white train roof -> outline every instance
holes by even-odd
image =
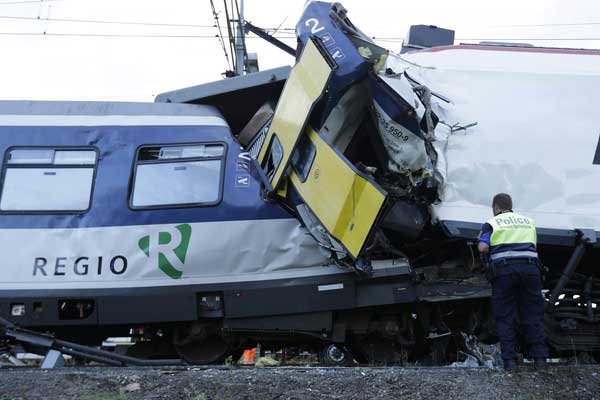
[[[495,193],[506,192],[513,195],[515,210],[536,219],[538,227],[554,229],[592,228],[600,231],[600,100],[600,50],[558,49],[462,45],[436,48],[390,57],[387,64],[397,72],[404,70],[413,78],[450,99],[451,104],[434,97],[434,110],[445,124],[439,124],[436,130],[436,148],[440,157],[436,168],[445,181],[441,194],[441,202],[432,206],[432,214],[438,221],[456,221],[480,223],[491,217],[491,199]],[[466,125],[476,122],[476,126],[451,133],[448,125]]]

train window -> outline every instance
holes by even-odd
[[[297,175],[301,182],[305,182],[311,169],[313,163],[316,155],[316,147],[310,140],[306,134],[300,137],[298,144],[292,156],[292,168]]]
[[[7,212],[80,212],[85,211],[90,207],[91,196],[97,158],[96,149],[86,148],[14,148],[9,150],[5,158],[4,170],[0,200],[0,211]]]
[[[183,206],[213,205],[219,203],[222,195],[222,186],[224,170],[225,145],[220,143],[209,144],[146,146],[139,149],[135,166],[133,187],[130,204],[133,209],[145,208],[159,208]]]

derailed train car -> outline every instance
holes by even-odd
[[[107,336],[135,333],[140,339],[130,353],[147,358],[167,357],[175,351],[188,362],[211,363],[256,342],[325,348],[328,361],[347,362],[349,353],[359,360],[389,363],[432,353],[436,361],[444,361],[463,334],[487,342],[495,339],[489,304],[490,289],[474,245],[481,222],[489,218],[491,195],[504,190],[513,194],[518,210],[537,219],[540,254],[545,265],[546,331],[553,351],[600,351],[598,316],[599,281],[593,277],[598,258],[595,239],[598,228],[598,127],[593,105],[599,84],[599,52],[487,46],[449,46],[396,55],[376,45],[350,22],[340,4],[309,2],[297,26],[298,52],[294,68],[261,73],[159,95],[155,104],[110,103],[6,102],[0,105],[3,158],[0,219],[4,265],[0,289],[0,316],[17,324],[93,344]]]

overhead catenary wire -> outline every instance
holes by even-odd
[[[76,23],[103,24],[116,25],[150,26],[163,27],[203,28],[218,28],[216,27],[224,28],[224,26],[218,26],[215,24],[208,25],[198,24],[172,23],[165,23],[145,21],[122,21],[118,20],[114,21],[108,20],[82,19],[77,18],[73,19],[61,18],[53,18],[31,17],[7,15],[0,15],[0,19],[7,19],[29,21],[39,21],[41,22],[46,21],[53,22]],[[274,31],[278,28],[263,28],[268,31]],[[278,30],[284,30],[283,28]]]
[[[66,33],[34,32],[0,32],[1,36],[60,36],[83,37],[112,37],[165,38],[218,38],[218,34],[212,35],[186,35],[150,34],[113,34],[93,33],[71,32]],[[600,37],[591,37],[587,38],[455,38],[456,41],[466,40],[481,41],[523,41],[527,40],[532,41],[600,41]],[[371,37],[375,40],[391,42],[401,42],[404,38],[389,38]],[[275,35],[274,37],[284,40],[296,40],[296,36],[288,35]],[[245,39],[261,39],[254,36],[249,36]]]
[[[47,33],[39,32],[0,32],[0,35],[5,36],[53,36],[76,37],[120,37],[143,38],[190,38],[211,39],[218,38],[217,34],[213,35],[171,35],[149,34],[113,34],[91,33],[53,33],[45,32]],[[296,36],[290,36],[288,37],[277,37],[280,39],[287,40],[285,39],[295,40]],[[250,37],[250,39],[261,39],[257,37]]]
[[[0,15],[0,19],[41,21],[72,23],[80,23],[99,24],[145,26],[170,27],[201,28],[224,28],[224,26],[198,24],[174,23],[165,23],[145,21],[95,20],[97,19],[66,18],[32,17],[8,15]],[[529,25],[499,25],[494,27],[510,27],[563,26],[600,25],[600,21],[596,23],[590,22],[589,23],[559,24],[541,24],[537,25],[533,24]],[[270,27],[268,28],[262,28],[266,31],[289,33],[295,32],[295,28]],[[457,40],[542,40],[542,38],[522,38],[503,39],[489,38],[483,39],[457,38]],[[390,41],[403,40],[403,37],[381,37],[373,36],[372,39]],[[584,38],[549,38],[544,40],[591,40]],[[37,3],[41,2],[37,0],[32,2]],[[49,2],[50,0],[44,0],[44,2]]]
[[[46,4],[42,2],[40,2],[38,9],[38,18],[41,18],[42,12],[42,8],[46,6],[47,4],[47,8],[46,20],[44,23],[44,33],[47,31],[48,27],[48,21],[47,19],[51,17],[50,16],[52,6],[52,2],[50,2]]]
[[[218,35],[176,35],[154,34],[114,34],[70,32],[69,33],[31,32],[0,32],[1,36],[54,36],[77,37],[121,37],[144,38],[209,38],[211,39],[218,38]],[[457,41],[463,40],[484,41],[522,41],[526,40],[535,41],[600,41],[600,37],[592,37],[588,38],[456,38]],[[387,38],[371,37],[375,40],[391,42],[401,42],[404,38]],[[277,35],[273,37],[283,40],[296,40],[296,36],[283,36]],[[261,39],[258,37],[250,36],[245,39]]]
[[[153,22],[131,21],[114,21],[104,20],[82,19],[49,18],[32,17],[0,15],[0,19],[27,20],[59,22],[79,23],[102,24],[125,25],[153,26],[166,27],[178,27],[201,28],[213,28],[217,27],[215,24],[209,25],[187,24],[175,23],[161,23]]]
[[[145,21],[97,20],[95,19],[69,18],[32,17],[5,15],[0,15],[0,19],[43,21],[71,23],[108,24],[119,25],[130,25],[166,27],[205,28],[223,28],[224,26],[214,24],[210,25],[198,24],[172,23],[165,23]],[[571,38],[559,37],[543,38],[458,38],[455,40],[486,40],[490,41],[509,40],[550,40],[565,41],[600,40],[600,38],[593,37],[591,38]],[[541,26],[567,26],[590,25],[600,25],[600,22],[590,22],[584,23],[533,24],[513,25],[498,25],[498,27]],[[292,34],[296,28],[288,28],[276,27],[274,28],[262,28],[266,31],[286,31],[282,34]],[[384,41],[403,41],[404,37],[384,37],[372,36],[372,39]],[[31,0],[30,3],[48,3],[52,1],[66,1],[64,0]],[[223,1],[226,7],[226,0]],[[0,5],[10,3],[0,3]],[[231,38],[234,35],[230,34]],[[225,26],[229,29],[231,27]]]
[[[0,19],[44,21],[72,23],[107,24],[123,25],[169,27],[200,28],[218,28],[222,39],[221,27],[218,23],[210,25],[196,24],[172,23],[166,23],[143,21],[117,21],[73,18],[75,19],[57,18],[50,18],[30,17],[6,15],[0,15]],[[457,41],[465,40],[480,41],[599,41],[600,37],[513,37],[511,38],[456,38]],[[58,34],[45,34],[49,36],[87,36],[110,37],[154,37],[202,38],[204,37],[209,38],[220,37],[217,35],[212,36],[206,35],[148,35],[126,34],[92,34],[80,33]],[[372,36],[372,39],[387,42],[400,42],[405,39],[402,37],[384,37]],[[29,32],[0,32],[1,35],[9,35],[40,36],[40,34]],[[295,39],[291,32],[281,32],[281,34],[273,36],[282,39]],[[267,31],[293,31],[293,28],[266,28]],[[227,24],[229,40],[233,40],[233,36],[229,23]],[[47,0],[39,1],[30,1],[33,3],[42,3],[59,0]]]
[[[0,6],[5,5],[11,5],[28,4],[32,4],[36,3],[39,4],[64,1],[66,0],[20,0],[18,1],[17,1],[0,2]]]

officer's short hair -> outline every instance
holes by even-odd
[[[492,208],[496,207],[502,210],[512,210],[513,205],[511,196],[505,193],[499,193],[494,196],[492,204]]]

